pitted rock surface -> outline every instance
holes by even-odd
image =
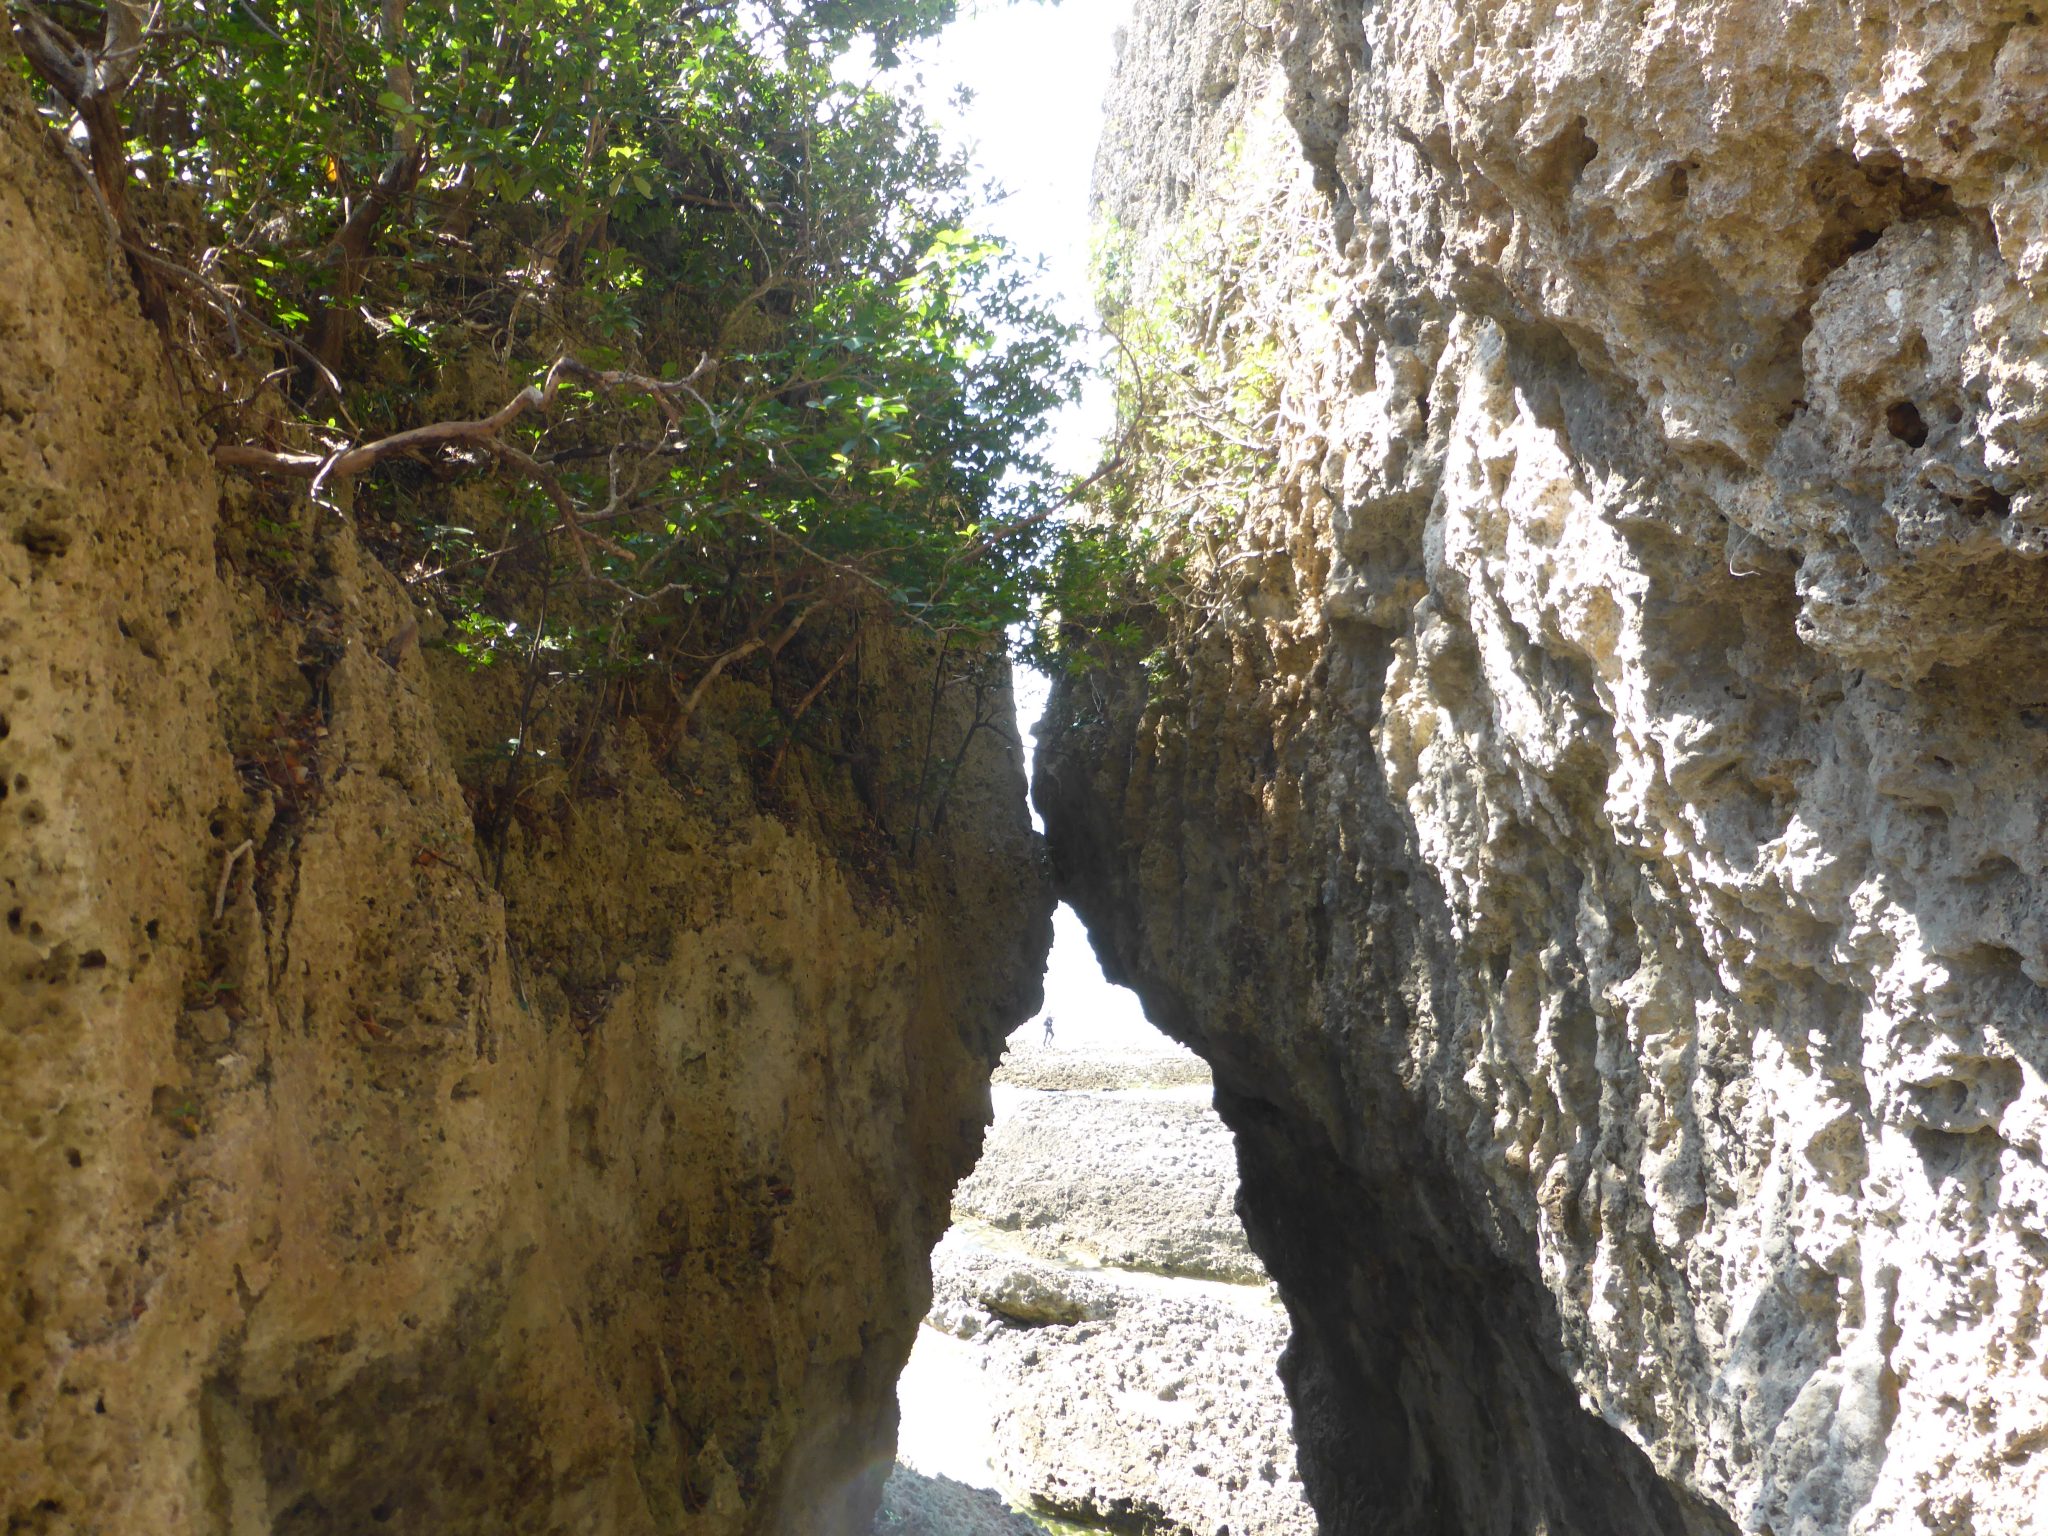
[[[1118,661],[1057,693],[1036,783],[1063,889],[1153,1018],[1208,1058],[1241,1150],[1246,1221],[1296,1324],[1288,1365],[1306,1481],[1330,1532],[1998,1536],[2038,1529],[2048,1502],[2048,1372],[2040,1343],[2048,1278],[2048,515],[2048,168],[2043,167],[2048,26],[2032,7],[1978,0],[1870,6],[1764,0],[1556,7],[1527,0],[1141,0],[1124,52],[1098,191],[1140,245],[1141,298],[1193,281],[1208,354],[1261,359],[1277,381],[1257,485],[1211,506],[1163,465],[1139,465],[1138,503],[1181,535],[1190,573],[1149,669]],[[1173,239],[1191,227],[1237,231],[1232,260],[1171,272]]]
[[[1080,1271],[1026,1258],[983,1252],[956,1231],[935,1254],[934,1324],[976,1344],[993,1394],[997,1476],[1051,1513],[1115,1529],[1134,1528],[1180,1536],[1210,1536],[1222,1529],[1244,1536],[1307,1536],[1316,1529],[1295,1472],[1290,1420],[1275,1364],[1287,1337],[1287,1319],[1265,1287],[1201,1285],[1111,1270]]]
[[[1149,1050],[1115,1049],[1093,1046],[1084,1051],[1028,1044],[1013,1044],[993,1076],[995,1085],[1053,1091],[1072,1091],[1164,1088],[1210,1088],[1214,1083],[1208,1065],[1185,1047]]]
[[[13,1536],[586,1533],[590,1536],[840,1536],[868,1528],[895,1424],[894,1382],[923,1315],[927,1259],[990,1111],[986,1077],[1008,1031],[1036,1008],[1050,921],[1015,748],[978,732],[932,855],[878,902],[871,816],[856,791],[785,779],[780,811],[766,814],[717,700],[671,757],[628,723],[604,744],[603,794],[566,797],[508,828],[500,869],[488,864],[464,770],[494,759],[520,709],[509,678],[471,671],[447,650],[387,644],[440,623],[357,540],[354,522],[215,475],[203,407],[137,306],[88,184],[51,141],[9,53],[0,81],[0,965],[0,1527]],[[903,781],[914,722],[930,720],[929,660],[876,648],[877,778]],[[304,569],[285,581],[250,536],[268,517],[303,518]],[[561,740],[568,687],[531,715],[536,739]],[[938,729],[966,737],[965,703],[940,701]]]
[[[982,1160],[954,1194],[955,1217],[999,1228],[1038,1256],[1075,1262],[1253,1283],[1265,1276],[1249,1249],[1234,1204],[1236,1169],[1232,1144],[1207,1104],[1149,1094],[1037,1092],[1022,1094],[987,1134]]]
[[[955,1227],[934,1252],[934,1295],[927,1322],[944,1332],[969,1341],[1004,1323],[1030,1327],[1050,1323],[1070,1324],[1104,1319],[1114,1313],[1117,1301],[1108,1279],[1101,1273],[994,1250],[980,1243],[968,1228]]]
[[[926,1476],[900,1466],[893,1471],[884,1489],[882,1504],[873,1528],[873,1536],[1046,1536],[1046,1527],[1027,1516],[1009,1509],[997,1494],[942,1476]]]
[[[1191,1057],[1181,1048],[1012,1048],[996,1091],[997,1117],[974,1173],[955,1193],[956,1224],[933,1255],[934,1298],[928,1321],[980,1365],[977,1399],[993,1403],[988,1472],[1019,1501],[1090,1529],[1143,1530],[1165,1536],[1308,1536],[1315,1528],[1295,1466],[1291,1419],[1277,1370],[1288,1324],[1231,1208],[1238,1178],[1230,1133],[1208,1106],[1205,1083],[1189,1083]],[[1099,1083],[1092,1091],[1024,1088],[1028,1081]]]

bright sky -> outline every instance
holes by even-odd
[[[984,213],[984,226],[1045,266],[1044,288],[1068,321],[1090,325],[1094,319],[1089,267],[1091,170],[1105,96],[1115,58],[1114,33],[1130,16],[1130,0],[1068,0],[1063,4],[969,0],[961,20],[907,56],[898,80],[922,80],[918,92],[932,117],[969,148],[983,173],[1010,194]],[[1076,913],[1063,904],[1055,917],[1055,939],[1046,976],[1046,1011],[1056,1019],[1055,1047],[1159,1045],[1132,992],[1105,982]],[[1109,391],[1106,384],[1091,390],[1057,425],[1053,443],[1061,468],[1080,475],[1093,468],[1112,425]],[[1028,730],[1043,713],[1048,684],[1038,673],[1021,672],[1018,678],[1019,724]],[[963,86],[972,94],[964,109],[951,104],[955,89]],[[1041,1026],[1034,1021],[1015,1038],[1036,1040]]]
[[[983,178],[998,185],[1007,195],[983,210],[979,224],[1045,268],[1041,288],[1068,322],[1092,327],[1095,317],[1089,270],[1091,173],[1104,100],[1115,60],[1115,31],[1129,19],[1131,0],[963,0],[962,17],[935,39],[905,50],[903,64],[884,81],[921,101],[932,120],[972,157]],[[1090,388],[1080,404],[1063,413],[1052,433],[1060,467],[1076,475],[1091,471],[1114,422],[1107,381]],[[849,62],[844,73],[858,79],[870,67]]]

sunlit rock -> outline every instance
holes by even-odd
[[[1036,780],[1064,890],[1154,1018],[1209,1059],[1242,1155],[1246,1225],[1291,1309],[1290,1381],[1305,1480],[1327,1530],[1348,1534],[1770,1532],[1778,1536],[1999,1536],[2036,1529],[2048,1504],[2048,1386],[2039,1355],[2048,1199],[2048,836],[2040,812],[2048,707],[2048,589],[2042,545],[2045,215],[2040,16],[1988,0],[1866,9],[1740,0],[1684,5],[1142,0],[1123,57],[1099,193],[1128,239],[1133,311],[1181,338],[1157,389],[1204,401],[1220,431],[1134,469],[1130,501],[1188,562],[1145,642],[1064,688]]]

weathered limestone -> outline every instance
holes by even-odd
[[[980,1163],[955,1193],[955,1217],[1019,1235],[1038,1253],[1072,1263],[1261,1285],[1266,1275],[1246,1248],[1243,1228],[1234,1209],[1235,1163],[1228,1136],[1219,1127],[1201,1089],[1199,1097],[1025,1092],[987,1134]]]
[[[1045,1526],[1008,1508],[996,1493],[942,1476],[929,1477],[900,1466],[890,1475],[874,1527],[875,1536],[1045,1536]]]
[[[1142,239],[1141,298],[1193,284],[1207,354],[1272,367],[1271,456],[1229,504],[1149,467],[1151,511],[1178,526],[1191,577],[1150,671],[1132,659],[1065,685],[1037,778],[1063,886],[1155,1019],[1209,1057],[1240,1146],[1247,1227],[1294,1314],[1289,1370],[1305,1479],[1331,1533],[1754,1532],[1782,1536],[2020,1536],[2048,1510],[2048,1371],[2039,1343],[2048,1266],[2048,734],[2048,181],[2042,157],[2048,25],[2024,4],[1534,4],[1454,0],[1140,0],[1099,176],[1104,208]],[[1170,270],[1179,233],[1224,214],[1248,255],[1195,275]]]
[[[532,796],[495,887],[458,770],[505,737],[505,685],[391,638],[421,615],[340,517],[278,502],[264,517],[316,517],[317,566],[302,587],[267,586],[247,487],[221,485],[81,187],[0,68],[0,910],[0,1525],[11,1533],[804,1533],[865,1532],[889,1458],[896,1378],[928,1300],[928,1257],[990,1113],[986,1077],[1006,1030],[1034,1010],[1050,926],[1015,753],[984,732],[915,871],[840,836],[870,824],[851,790],[787,773],[781,816],[768,815],[710,706],[678,772],[629,729],[603,746],[602,793]],[[929,675],[878,652],[869,709],[882,742],[918,740]]]
[[[1055,1516],[1109,1529],[1135,1528],[1168,1536],[1309,1536],[1315,1528],[1295,1466],[1287,1409],[1273,1374],[1288,1323],[1263,1287],[1168,1283],[1113,1269],[1079,1270],[1024,1255],[978,1253],[954,1233],[935,1254],[935,1321],[973,1342],[993,1405],[997,1476]]]
[[[1316,1529],[1296,1468],[1289,1413],[1275,1370],[1289,1327],[1230,1207],[1237,1184],[1230,1134],[1186,1077],[1201,1064],[1183,1051],[1044,1051],[1014,1048],[998,1075],[998,1116],[975,1172],[955,1194],[956,1225],[933,1255],[934,1303],[930,1317],[950,1355],[966,1350],[981,1379],[959,1393],[993,1408],[987,1447],[989,1476],[1034,1508],[1093,1529],[1140,1530],[1171,1536],[1308,1536]],[[1079,1079],[1100,1085],[1084,1091],[1058,1086]]]

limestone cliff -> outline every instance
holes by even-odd
[[[1131,310],[1180,338],[1153,396],[1207,384],[1207,435],[1154,433],[1133,490],[1186,568],[1143,662],[1128,648],[1061,685],[1037,780],[1061,882],[1154,1018],[1209,1057],[1239,1146],[1246,1225],[1294,1313],[1289,1373],[1306,1485],[1335,1536],[1754,1531],[1779,1536],[2024,1536],[2048,1508],[2048,1374],[2040,1344],[2048,1255],[2048,824],[2048,444],[2043,332],[2048,261],[2048,24],[2022,3],[1519,3],[1515,0],[1141,0],[1121,65],[1099,194],[1135,242]]]
[[[912,646],[880,641],[861,654],[860,709],[871,778],[792,760],[771,811],[714,698],[672,752],[625,723],[580,735],[562,698],[538,710],[534,753],[595,743],[590,760],[516,803],[499,860],[476,831],[477,763],[499,763],[519,690],[430,645],[436,622],[374,558],[352,519],[298,500],[295,526],[211,469],[196,399],[180,394],[80,182],[28,110],[9,70],[0,101],[0,487],[0,1239],[0,1524],[17,1533],[840,1532],[863,1528],[889,1461],[895,1381],[929,1297],[928,1257],[989,1115],[987,1074],[1005,1031],[1035,1008],[1050,923],[1014,745],[981,731],[914,868],[875,825],[929,719],[949,753],[968,723]]]

